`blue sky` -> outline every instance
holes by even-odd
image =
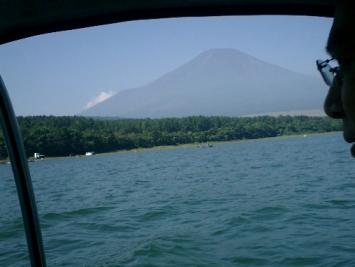
[[[48,34],[21,40],[0,46],[0,73],[7,87],[14,105],[17,115],[75,115],[96,98],[102,98],[118,91],[143,85],[170,71],[206,50],[213,48],[235,48],[271,63],[299,72],[310,75],[318,75],[315,66],[315,59],[327,57],[324,48],[333,19],[328,18],[289,16],[234,16],[228,17],[186,18],[136,21]]]

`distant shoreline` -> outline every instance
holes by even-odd
[[[71,117],[34,116],[30,117],[19,117],[18,120],[25,142],[26,155],[31,158],[36,152],[49,157],[62,157],[82,155],[91,151],[97,153],[111,153],[117,151],[133,150],[156,147],[160,150],[164,147],[177,147],[192,144],[246,140],[281,136],[338,131],[342,130],[340,121],[325,117],[289,116],[272,117],[268,116],[250,118],[219,116],[194,116],[179,118],[145,119],[129,119],[103,120],[81,117]],[[0,135],[0,159],[6,159],[8,155],[3,139]]]
[[[93,156],[100,156],[114,154],[120,154],[133,153],[151,151],[170,150],[182,148],[191,148],[196,147],[196,148],[200,146],[208,143],[214,145],[226,144],[231,143],[240,143],[258,141],[262,140],[277,139],[284,139],[292,137],[297,137],[323,135],[331,135],[341,132],[339,131],[331,131],[333,132],[315,133],[299,134],[285,135],[273,137],[269,137],[250,139],[233,140],[227,141],[218,141],[199,143],[190,143],[175,145],[155,146],[147,148],[136,148],[128,150],[118,150],[110,152],[99,153],[95,153]],[[62,159],[88,157],[93,157],[91,156],[77,155],[75,156],[49,157],[39,160],[34,160],[32,157],[27,160],[31,161],[51,160],[58,159]],[[0,160],[0,164],[5,164],[9,162],[9,159]]]
[[[233,140],[227,141],[215,141],[200,143],[191,143],[175,145],[160,146],[156,146],[148,148],[139,148],[128,150],[120,150],[111,152],[99,153],[95,154],[98,155],[103,155],[114,154],[123,153],[138,152],[166,150],[171,150],[180,148],[184,148],[199,147],[199,145],[207,144],[208,143],[214,145],[226,144],[233,143],[240,143],[257,141],[273,139],[284,139],[292,137],[303,137],[305,134],[307,138],[308,136],[325,135],[330,135],[335,134],[341,132],[339,131],[335,131],[331,132],[317,133],[297,134],[287,135],[273,137],[269,137],[250,139]],[[63,158],[69,158],[67,157],[60,157]],[[82,156],[85,157],[85,155]]]

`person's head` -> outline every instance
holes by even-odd
[[[344,0],[342,1],[337,1],[336,7],[336,11],[333,24],[329,36],[327,47],[327,51],[332,57],[338,61],[339,65],[339,74],[335,79],[332,86],[330,88],[324,104],[324,109],[327,115],[333,118],[339,118],[343,119],[343,123],[344,139],[348,142],[355,142],[355,1],[351,0]]]

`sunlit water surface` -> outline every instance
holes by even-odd
[[[349,156],[349,147],[339,134],[333,134],[269,139],[220,144],[210,148],[187,147],[170,150],[155,150],[84,157],[46,160],[30,163],[43,233],[48,266],[279,266],[355,266],[355,161]],[[10,165],[0,165],[0,266],[28,266],[28,259],[21,218]]]

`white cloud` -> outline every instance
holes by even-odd
[[[99,93],[85,105],[84,109],[88,109],[106,100],[111,97],[115,94],[113,91],[105,92],[103,91]]]

